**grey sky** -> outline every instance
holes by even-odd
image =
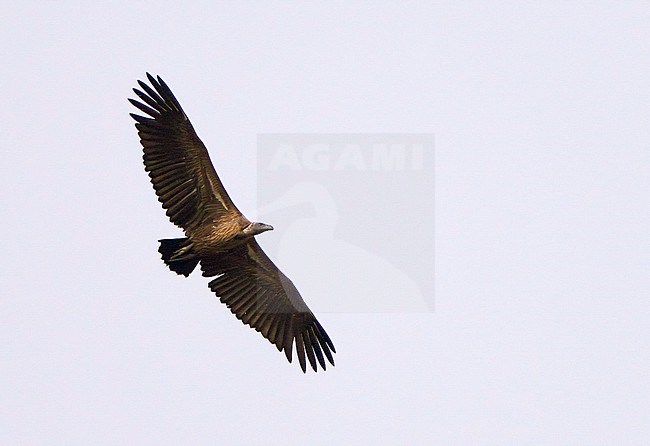
[[[1,445],[356,444],[462,444],[483,445],[650,444],[649,336],[650,110],[650,10],[645,2],[476,2],[179,2],[5,2],[0,20],[1,90],[0,125],[3,253],[0,259],[0,439]],[[157,256],[157,239],[180,234],[166,219],[145,174],[127,96],[146,70],[163,76],[175,92],[204,142],[231,197],[248,217],[257,216],[256,140],[263,133],[421,133],[436,134],[435,256],[435,313],[324,312],[318,316],[338,348],[335,369],[303,375],[296,364],[289,365],[273,346],[239,322],[207,289],[206,280],[197,275],[184,280],[167,270]],[[260,235],[260,243],[277,243],[272,232]]]

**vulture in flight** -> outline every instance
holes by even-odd
[[[295,286],[273,263],[256,242],[255,236],[274,228],[262,223],[249,221],[234,205],[223,186],[212,164],[207,151],[175,96],[160,76],[155,78],[147,73],[150,85],[138,80],[141,89],[132,89],[140,100],[128,100],[147,116],[132,114],[143,149],[144,164],[159,200],[171,222],[183,229],[186,237],[160,240],[159,251],[165,264],[173,271],[187,277],[199,263],[204,277],[216,277],[209,282],[209,287],[238,319],[260,333],[286,355],[288,361],[292,362],[292,351],[294,344],[301,368],[305,373],[307,360],[315,372],[319,365],[326,370],[326,359],[334,366],[333,355],[335,348],[328,335],[307,306]]]

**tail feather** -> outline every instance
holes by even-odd
[[[176,239],[163,239],[159,240],[160,244],[159,251],[165,264],[173,271],[186,277],[193,271],[200,260],[192,253],[192,246],[190,240],[187,238],[178,238]]]

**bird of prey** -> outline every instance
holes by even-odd
[[[150,85],[138,80],[140,88],[132,89],[141,101],[129,99],[132,104],[148,116],[132,114],[143,149],[144,164],[159,200],[171,222],[184,230],[185,238],[161,239],[159,251],[165,264],[173,271],[187,278],[199,263],[204,277],[216,277],[209,282],[209,287],[237,318],[260,333],[286,355],[288,361],[292,362],[292,351],[294,343],[301,368],[305,373],[307,359],[313,370],[326,369],[325,357],[333,365],[334,345],[293,284],[266,255],[255,240],[255,236],[274,228],[262,223],[249,221],[236,207],[229,197],[214,168],[207,151],[175,96],[160,76],[154,77],[147,73]]]

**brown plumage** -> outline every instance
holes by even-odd
[[[132,99],[128,100],[149,117],[132,114],[144,150],[143,161],[157,195],[171,222],[183,229],[187,237],[178,239],[162,239],[159,250],[163,260],[175,273],[188,276],[200,262],[204,277],[217,277],[208,283],[210,288],[236,317],[259,332],[285,354],[290,363],[294,344],[302,370],[306,372],[306,361],[317,372],[317,364],[326,369],[325,357],[333,365],[334,345],[323,328],[306,305],[294,285],[270,260],[256,242],[254,236],[273,227],[261,223],[251,222],[236,208],[224,188],[211,162],[207,151],[171,90],[159,76],[155,78],[147,73],[151,87],[142,81],[137,81],[142,90],[132,89],[142,102]]]

